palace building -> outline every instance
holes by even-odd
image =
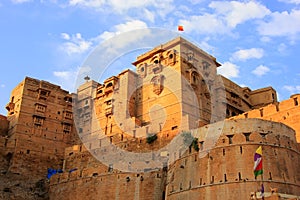
[[[0,184],[0,199],[6,199],[134,199],[262,199],[260,185],[264,184],[264,199],[299,199],[300,195],[300,125],[300,95],[295,94],[287,100],[278,103],[276,92],[271,86],[254,90],[247,87],[242,87],[217,73],[217,68],[222,65],[213,57],[182,37],[178,37],[139,56],[132,64],[136,67],[136,71],[126,70],[107,79],[102,83],[86,78],[86,82],[79,86],[76,93],[72,94],[51,83],[27,77],[12,91],[10,101],[6,107],[8,111],[7,117],[0,116],[0,161],[1,179],[8,184]],[[263,150],[263,174],[255,178],[253,171],[253,155],[260,145]]]

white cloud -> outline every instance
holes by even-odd
[[[295,4],[300,4],[300,0],[278,0],[278,1],[286,3]]]
[[[286,53],[287,49],[287,45],[283,43],[280,43],[278,47],[278,51],[282,54],[286,54],[287,52]]]
[[[68,41],[69,42],[65,42],[61,45],[60,49],[68,54],[68,55],[85,53],[85,52],[89,50],[92,45],[92,42],[88,40],[83,39],[80,33],[76,33],[75,35],[69,36],[68,34],[64,33],[60,34],[63,38],[64,39]]]
[[[66,40],[70,40],[71,38],[69,34],[65,33],[61,33],[61,37]]]
[[[30,2],[33,0],[10,0],[13,2],[11,3],[18,4]]]
[[[217,68],[218,73],[228,78],[235,78],[239,76],[239,67],[236,65],[230,62],[226,62],[221,65],[223,66],[218,67],[218,70]]]
[[[144,17],[149,20],[149,21],[153,23],[155,20],[155,16],[154,12],[149,11],[148,9],[144,9]]]
[[[300,93],[300,85],[294,86],[289,85],[285,85],[284,87],[283,85],[283,89],[288,91],[289,93],[290,91],[290,94]]]
[[[53,74],[54,76],[65,79],[69,79],[71,75],[72,77],[73,74],[69,71],[54,71]]]
[[[113,0],[109,1],[111,6],[116,10],[120,12],[128,10],[132,8],[139,8],[148,6],[152,4],[154,4],[157,2],[154,0],[142,0],[144,1],[138,0],[126,0],[126,4],[124,1],[125,0]]]
[[[98,8],[102,6],[105,2],[105,0],[70,0],[69,3],[69,5],[74,6],[80,6],[89,7]]]
[[[271,38],[266,36],[264,36],[260,38],[260,42],[261,41],[265,43],[272,41],[271,40]]]
[[[53,73],[54,79],[53,79],[49,81],[55,83],[59,85],[64,89],[72,92],[75,91],[75,86],[76,80],[78,77],[79,68],[77,66],[77,68],[64,71],[54,71]]]
[[[267,22],[260,22],[258,28],[258,30],[261,35],[270,36],[283,36],[294,37],[298,34],[300,33],[300,10],[293,10],[289,13],[286,11],[279,13],[280,12],[275,12],[270,15],[271,19]]]
[[[148,27],[146,23],[142,21],[138,20],[134,20],[121,24],[115,25],[113,28],[114,32],[110,32],[106,31],[104,32],[96,38],[99,38],[103,40],[106,40],[113,37],[118,34],[130,31],[137,29],[147,28]]]
[[[206,14],[198,16],[191,16],[191,17],[187,19],[179,20],[179,24],[184,26],[185,31],[188,32],[194,32],[200,34],[219,34],[228,32],[228,28],[225,25],[222,20],[218,19],[216,15],[206,13]]]
[[[115,12],[116,13],[125,13],[129,11],[127,10],[134,9],[140,9],[152,7],[156,8],[156,14],[162,16],[164,16],[169,13],[174,9],[174,8],[173,4],[172,6],[173,0],[163,0],[165,1],[157,0],[127,0],[126,2],[123,0],[109,0],[111,1],[103,0],[69,0],[69,5],[72,6],[77,6],[91,8],[97,10],[105,11],[110,10]],[[126,13],[129,14],[131,13]],[[148,14],[150,13],[145,13]]]
[[[1,88],[5,88],[5,84],[1,84],[0,86]]]
[[[206,0],[187,0],[192,4],[198,4],[204,2]]]
[[[263,65],[259,65],[258,67],[254,69],[251,73],[252,73],[258,76],[262,76],[266,74],[266,73],[270,71],[271,70],[267,67]]]
[[[101,42],[105,40],[107,40],[119,34],[127,32],[132,31],[131,36],[131,37],[126,36],[123,41],[119,41],[118,45],[122,46],[124,42],[125,43],[127,44],[135,40],[141,39],[141,38],[145,36],[143,35],[139,32],[133,32],[133,30],[142,29],[144,29],[148,27],[146,23],[142,21],[138,20],[132,20],[125,23],[120,24],[116,25],[111,29],[114,31],[108,32],[110,31],[106,31],[99,35],[95,37],[87,39],[83,38],[81,34],[79,33],[75,33],[77,34],[70,35],[67,33],[61,33],[61,38],[66,41],[58,48],[69,55],[74,55],[75,53],[77,57],[78,54],[83,54],[87,52],[92,49],[93,46],[97,45]],[[143,34],[144,34],[148,31],[144,31],[144,32]]]
[[[249,49],[245,49],[239,50],[233,53],[232,58],[231,56],[231,60],[245,61],[249,59],[255,58],[257,59],[262,58],[264,54],[264,50],[260,48],[251,48]]]
[[[205,38],[199,43],[199,47],[203,50],[212,54],[214,54],[215,49],[216,51],[215,47],[211,46],[208,42],[210,39],[211,38],[207,37]]]
[[[198,15],[190,16],[185,19],[179,20],[179,24],[184,25],[186,32],[195,32],[199,34],[221,34],[228,33],[232,30],[239,24],[241,24],[249,20],[260,19],[264,17],[271,12],[264,6],[257,2],[252,1],[248,2],[230,1],[231,2],[225,1],[213,1],[208,5],[216,12],[212,13],[205,13],[202,15]]]
[[[259,19],[264,17],[270,13],[270,10],[265,7],[265,6],[260,4],[260,3],[253,1],[246,2],[232,1],[214,1],[208,5],[212,8],[219,14],[225,17],[226,23],[227,21],[228,26],[233,28],[242,23],[248,20],[253,19]]]

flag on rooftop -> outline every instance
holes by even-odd
[[[262,161],[262,148],[263,147],[259,146],[255,153],[254,158],[254,171],[255,179],[258,175],[262,175],[263,174]]]
[[[182,25],[179,25],[178,27],[178,31],[184,31],[184,29]]]

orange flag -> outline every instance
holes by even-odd
[[[184,29],[182,25],[179,25],[178,27],[178,31],[184,31]]]

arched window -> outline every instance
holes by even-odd
[[[191,83],[196,85],[199,84],[199,77],[198,73],[194,71],[194,72],[191,73]]]
[[[113,86],[112,82],[111,82],[107,84],[106,87],[106,88],[111,87]]]

